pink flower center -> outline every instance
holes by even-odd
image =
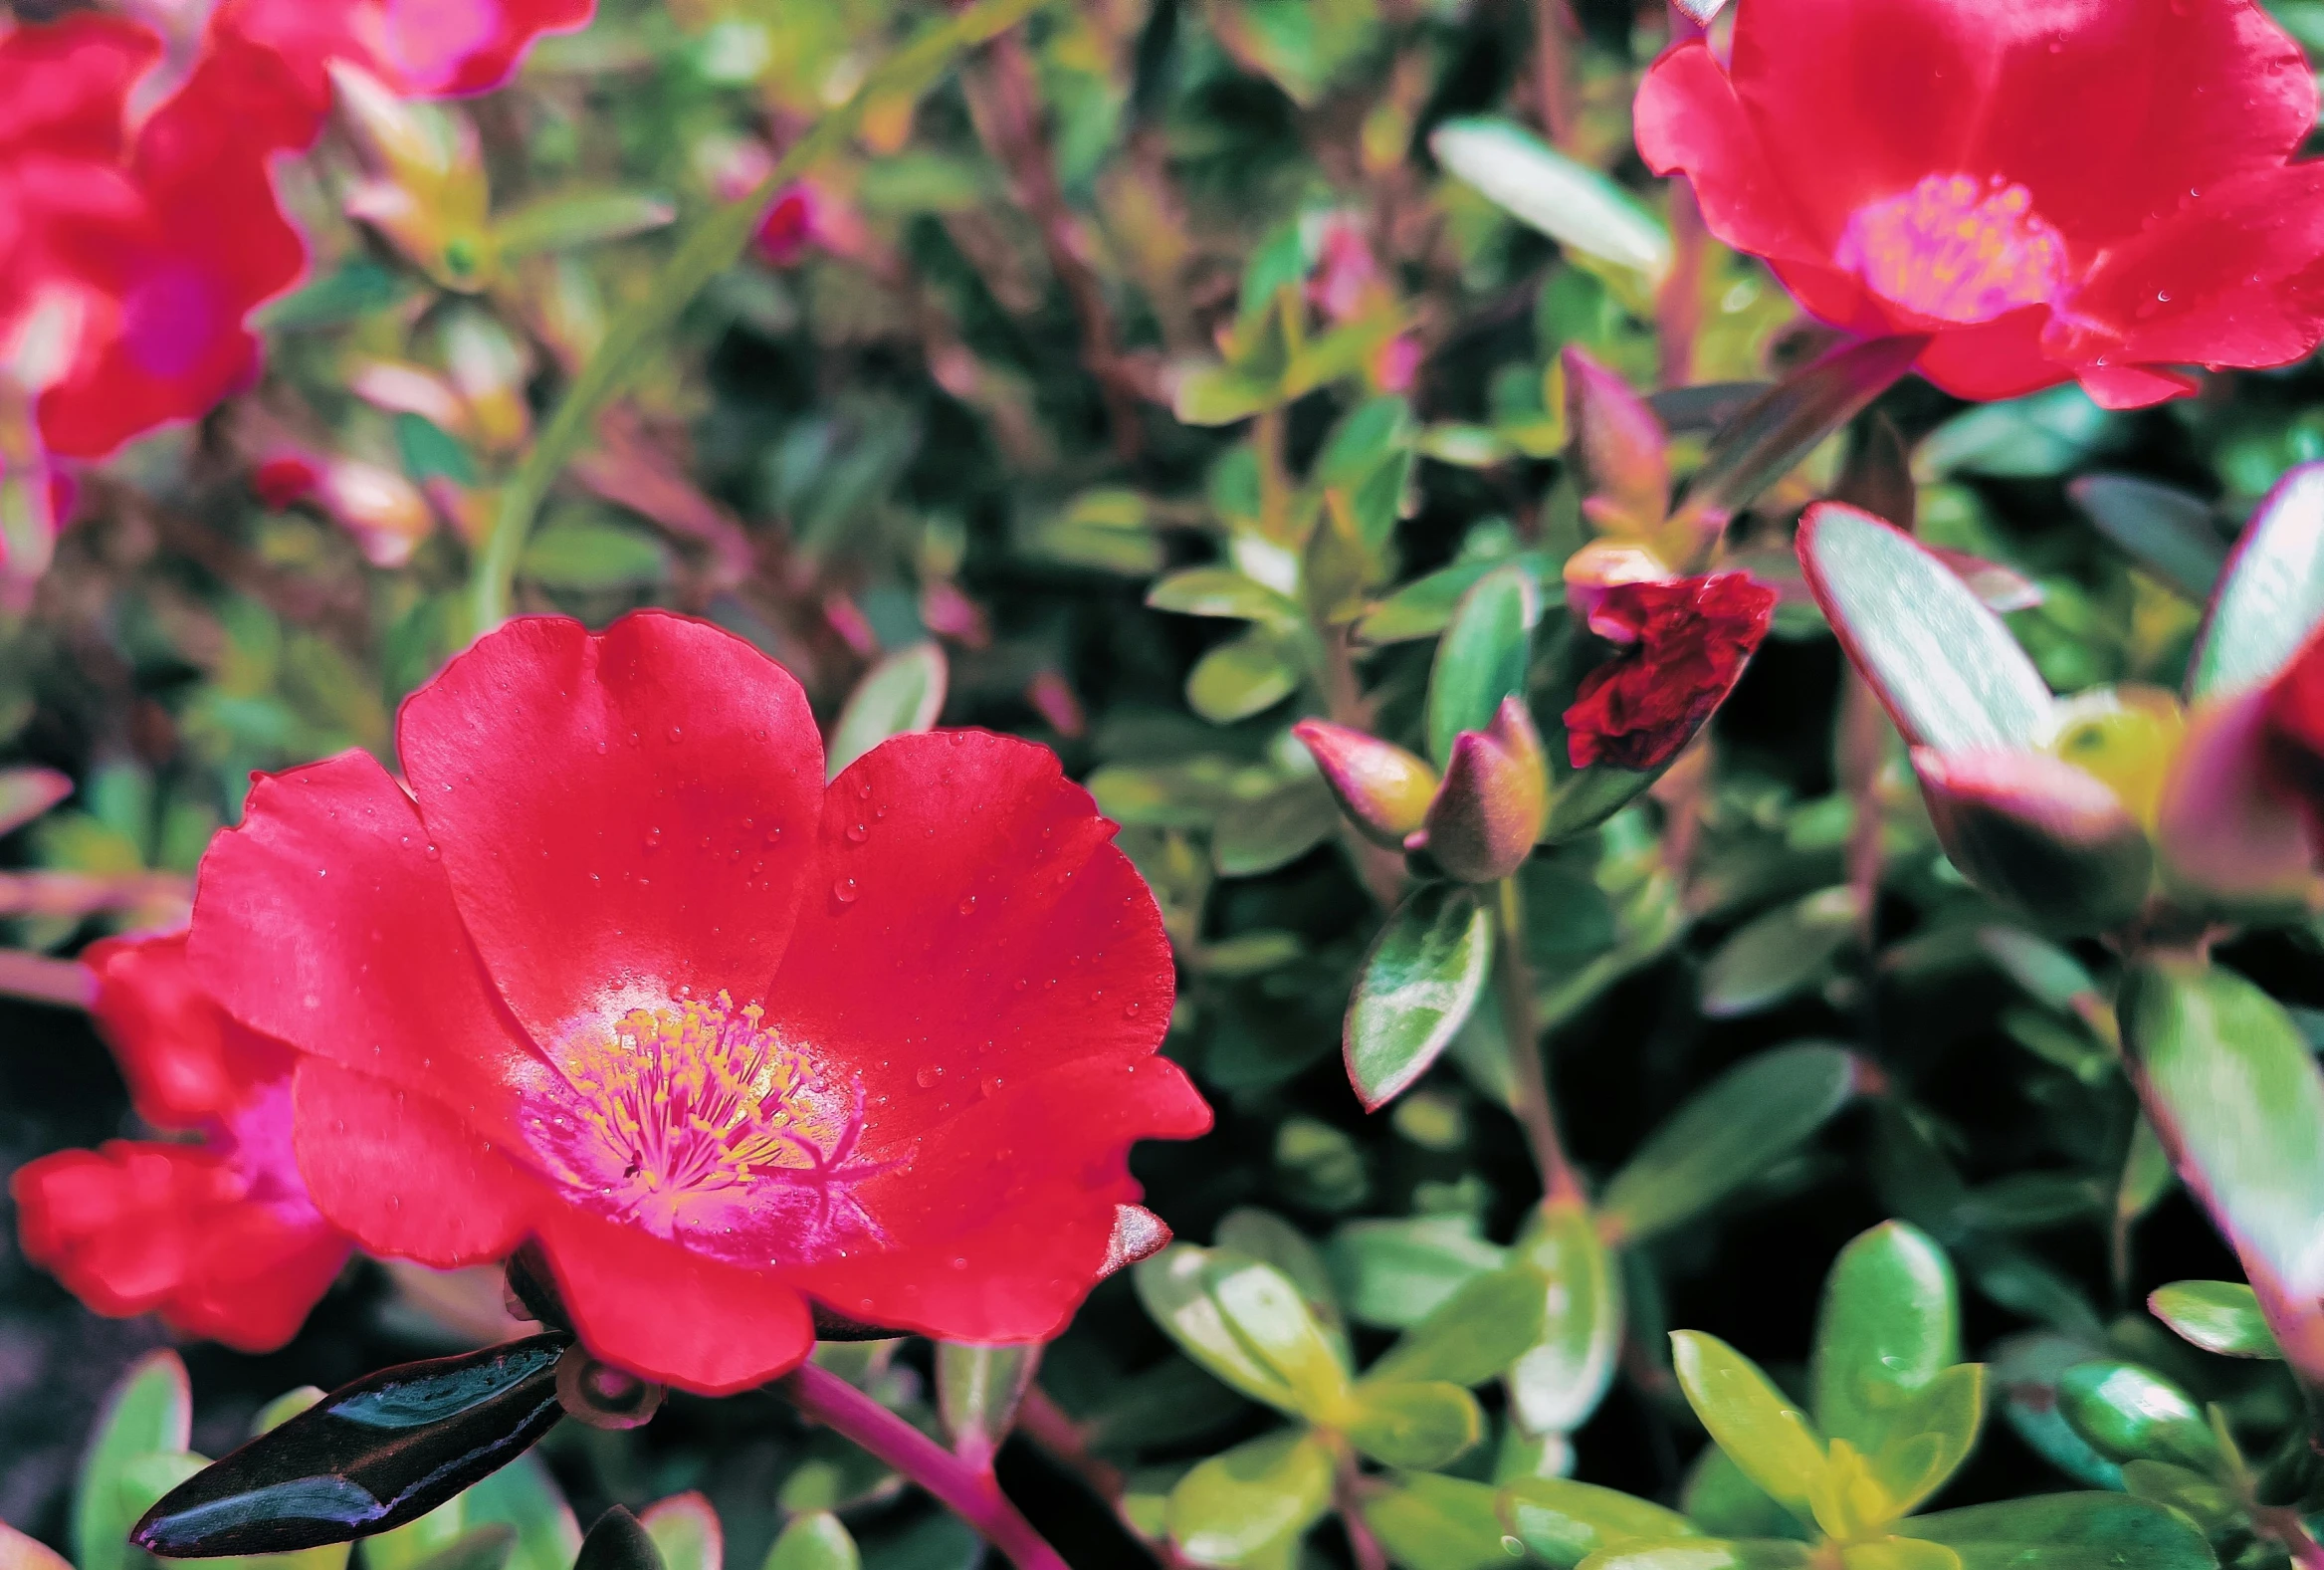
[[[1884,300],[1932,322],[1968,325],[1990,321],[2019,308],[2055,302],[2066,278],[2066,249],[2061,235],[2032,210],[2030,193],[2022,185],[1979,180],[1965,174],[1931,174],[1909,190],[1862,206],[1849,217],[1834,257]]]
[[[797,1262],[873,1228],[848,1194],[853,1184],[888,1168],[852,1160],[864,1125],[861,1089],[834,1083],[805,1052],[762,1023],[763,1009],[755,1004],[738,1007],[724,990],[712,1001],[686,999],[633,1007],[569,1036],[558,1055],[563,1093],[539,1097],[526,1112],[535,1147],[587,1208],[743,1264]]]

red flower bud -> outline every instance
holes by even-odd
[[[1361,731],[1326,721],[1310,719],[1293,726],[1293,734],[1309,749],[1345,813],[1367,837],[1388,849],[1401,848],[1406,837],[1422,825],[1437,787],[1437,778],[1427,764],[1410,753]]]
[[[1491,882],[1510,875],[1530,854],[1548,819],[1550,784],[1543,746],[1522,698],[1506,697],[1486,731],[1463,731],[1456,736],[1442,785],[1429,808],[1420,845],[1448,874],[1464,882]]]
[[[1670,483],[1666,432],[1661,420],[1624,379],[1578,347],[1570,345],[1563,350],[1568,421],[1586,496],[1584,512],[1599,529],[1635,533],[1661,523],[1668,510]]]
[[[1588,671],[1565,716],[1571,761],[1578,770],[1601,762],[1636,771],[1654,770],[1674,758],[1733,688],[1769,626],[1778,595],[1739,571],[1669,581],[1616,583],[1606,586],[1589,620],[1593,631],[1629,645],[1626,652]]]
[[[322,479],[321,470],[316,463],[299,454],[287,454],[264,460],[252,473],[252,488],[264,506],[273,511],[284,510],[314,494]]]

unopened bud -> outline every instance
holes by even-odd
[[[2154,849],[2142,827],[2111,788],[2091,774],[2043,753],[1997,750],[1948,755],[1918,747],[1911,755],[1941,845],[1960,872],[1989,896],[2045,925],[2077,932],[2104,931],[2130,921],[2146,902],[2154,872]]]
[[[1488,883],[1510,875],[1527,859],[1547,823],[1551,785],[1542,742],[1521,697],[1505,698],[1487,730],[1457,734],[1442,783],[1428,811],[1423,832],[1408,848],[1423,848],[1448,875],[1465,882]]]
[[[1292,732],[1309,750],[1345,813],[1368,838],[1387,848],[1400,848],[1407,836],[1422,826],[1437,787],[1437,778],[1427,764],[1407,751],[1353,728],[1311,718],[1296,725]]]
[[[1665,427],[1644,399],[1618,374],[1571,344],[1564,351],[1568,426],[1585,494],[1584,513],[1599,530],[1619,534],[1641,534],[1662,523],[1667,514],[1671,487]]]

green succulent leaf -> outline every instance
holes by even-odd
[[[2253,1289],[2241,1282],[2191,1280],[2171,1283],[2154,1291],[2148,1299],[2151,1311],[2188,1342],[2216,1354],[2229,1357],[2281,1360],[2283,1354],[2267,1325]]]
[[[1302,628],[1305,616],[1297,602],[1280,591],[1228,567],[1195,567],[1173,572],[1157,581],[1149,590],[1146,603],[1157,609],[1209,618],[1251,621],[1283,632]]]
[[[2063,1493],[2042,1495],[1915,1517],[1898,1525],[1896,1533],[1948,1546],[1958,1554],[1964,1570],[2214,1570],[2217,1562],[2201,1531],[2167,1508],[2148,1501],[2114,1493]]]
[[[1488,1483],[1422,1472],[1405,1472],[1363,1499],[1363,1517],[1393,1562],[1407,1570],[1492,1570],[1513,1564],[1519,1556],[1504,1545],[1507,1531],[1498,1512],[1498,1491]]]
[[[894,736],[928,731],[935,725],[945,703],[950,668],[942,647],[932,638],[887,655],[867,672],[851,693],[832,732],[826,756],[827,775],[833,778],[882,742]]]
[[[1285,1430],[1246,1443],[1197,1464],[1169,1491],[1164,1511],[1169,1538],[1189,1557],[1202,1564],[1237,1566],[1253,1563],[1270,1548],[1296,1539],[1323,1516],[1330,1504],[1333,1470],[1331,1451],[1323,1439],[1305,1431]]]
[[[1578,1570],[1807,1570],[1815,1563],[1807,1546],[1787,1540],[1739,1540],[1689,1539],[1666,1543],[1639,1543],[1602,1550],[1582,1561]]]
[[[1477,891],[1466,886],[1431,884],[1417,889],[1389,918],[1365,961],[1345,1022],[1343,1046],[1349,1078],[1369,1110],[1387,1103],[1415,1081],[1441,1054],[1482,997],[1491,963],[1493,917]]]
[[[826,1511],[812,1511],[795,1516],[784,1528],[770,1550],[761,1570],[861,1570],[862,1556],[851,1534],[835,1515]]]
[[[122,1480],[127,1469],[146,1457],[184,1453],[190,1436],[191,1397],[184,1365],[175,1352],[160,1349],[134,1362],[112,1389],[100,1412],[75,1486],[72,1525],[73,1558],[81,1570],[126,1570],[134,1556],[126,1537],[143,1507],[131,1508]]]
[[[1517,1479],[1500,1489],[1498,1512],[1531,1555],[1562,1570],[1571,1570],[1593,1554],[1638,1543],[1664,1543],[1701,1537],[1696,1527],[1681,1514],[1616,1490],[1561,1477]]]
[[[1430,673],[1424,721],[1429,758],[1440,768],[1448,761],[1458,732],[1486,730],[1505,697],[1524,695],[1533,629],[1542,616],[1541,592],[1533,573],[1513,562],[1492,569],[1466,591],[1440,641]]]
[[[1943,1250],[1927,1234],[1906,1224],[1891,1221],[1860,1235],[1842,1251],[1826,1279],[1812,1358],[1813,1412],[1819,1428],[1828,1436],[1847,1439],[1868,1453],[1876,1453],[1915,1412],[1915,1398],[1959,1359],[1959,1310],[1952,1270]]]
[[[1378,1360],[1367,1373],[1367,1381],[1444,1381],[1462,1387],[1479,1385],[1502,1374],[1537,1342],[1542,1333],[1547,1300],[1556,1285],[1550,1277],[1528,1263],[1473,1277]]]
[[[1507,1380],[1512,1415],[1523,1430],[1535,1434],[1563,1433],[1579,1428],[1596,1409],[1612,1379],[1623,1330],[1621,1282],[1618,1262],[1602,1240],[1597,1220],[1579,1205],[1544,1203],[1529,1218],[1515,1244],[1516,1256],[1548,1286],[1540,1337],[1510,1368]]]
[[[2139,1365],[2115,1360],[2095,1360],[2068,1368],[2058,1383],[2059,1411],[2096,1450],[2120,1461],[2141,1459],[2171,1462],[2209,1474],[2223,1461],[2218,1440],[2200,1406],[2175,1383]]]
[[[1369,1380],[1356,1386],[1353,1398],[1336,1425],[1359,1451],[1383,1464],[1421,1471],[1443,1466],[1473,1447],[1483,1436],[1483,1415],[1474,1397],[1458,1385],[1444,1382],[1409,1383]]]
[[[1804,1520],[1813,1513],[1812,1501],[1827,1488],[1828,1465],[1822,1442],[1804,1413],[1796,1408],[1754,1363],[1714,1336],[1692,1331],[1677,1331],[1671,1337],[1675,1370],[1686,1399],[1715,1442],[1761,1489]]]

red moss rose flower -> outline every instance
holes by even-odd
[[[803,694],[788,673],[719,628],[644,611],[595,636],[565,618],[524,618],[483,639],[406,703],[397,734],[408,786],[358,752],[256,782],[242,827],[220,836],[203,863],[191,944],[197,972],[239,1017],[294,1044],[299,1160],[322,1212],[371,1250],[445,1267],[498,1258],[536,1237],[583,1340],[607,1363],[707,1394],[744,1389],[796,1365],[812,1346],[811,1299],[850,1319],[975,1342],[1021,1341],[1053,1334],[1107,1266],[1119,1210],[1140,1193],[1125,1164],[1133,1140],[1200,1134],[1210,1114],[1177,1066],[1155,1054],[1172,1006],[1173,970],[1157,908],[1104,820],[1044,748],[975,731],[895,737],[825,785],[823,753]]]
[[[1578,769],[1600,763],[1641,771],[1657,768],[1674,758],[1735,686],[1747,661],[1767,633],[1777,595],[1742,572],[1680,579],[1607,584],[1588,619],[1591,630],[1629,648],[1585,675],[1575,703],[1565,713],[1571,762]]]
[[[247,1351],[268,1351],[287,1343],[336,1275],[349,1251],[348,1240],[318,1215],[301,1179],[292,1150],[292,1052],[232,1020],[194,982],[182,936],[101,942],[84,959],[98,980],[94,1010],[116,1055],[139,1115],[160,1129],[200,1132],[201,1144],[110,1141],[96,1151],[67,1151],[30,1162],[11,1179],[25,1254],[99,1312],[122,1317],[157,1310],[172,1328]]]
[[[199,416],[254,373],[259,346],[243,325],[251,309],[296,282],[305,265],[304,244],[279,211],[271,184],[266,113],[252,111],[228,69],[207,59],[132,131],[128,112],[131,90],[160,56],[160,40],[150,30],[118,19],[80,14],[53,25],[20,27],[0,35],[0,376],[37,401],[40,435],[50,452],[97,457],[158,424]]]
[[[2324,162],[2287,163],[2315,122],[2317,91],[2298,47],[2252,0],[1739,0],[1729,66],[1701,40],[1676,46],[1652,67],[1635,104],[1638,148],[1654,171],[1690,175],[1710,229],[1733,247],[1765,257],[1805,308],[1830,324],[1862,334],[1934,334],[1918,367],[1942,388],[1972,399],[2010,397],[2074,377],[2105,406],[2138,407],[2189,389],[2173,365],[2271,366],[2305,356],[2324,332]]]

